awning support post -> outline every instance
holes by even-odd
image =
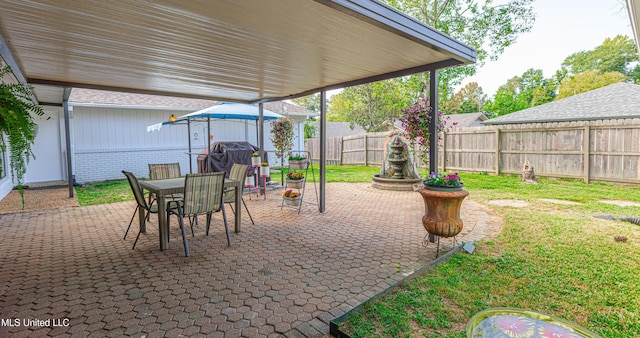
[[[63,109],[64,113],[65,133],[65,138],[67,158],[67,176],[69,187],[69,198],[74,197],[72,161],[71,146],[70,134],[69,107],[68,103],[71,92],[71,88],[65,87],[63,94]]]
[[[429,161],[429,173],[432,172],[437,173],[438,171],[438,122],[438,73],[436,69],[432,69],[429,76],[430,80],[430,98],[429,102],[431,110],[431,122],[429,128],[430,138]]]
[[[326,91],[322,90],[320,93],[320,160],[319,158],[320,164],[320,173],[319,206],[319,210],[322,214],[326,212],[326,202],[325,198],[326,188]]]

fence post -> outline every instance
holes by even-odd
[[[365,166],[368,166],[368,136],[365,132],[364,137],[364,158]]]
[[[443,139],[442,156],[443,156],[442,161],[442,171],[445,172],[446,172],[446,161],[447,163],[446,156],[446,149],[447,141],[446,143],[447,136],[446,132],[443,132]]]
[[[590,183],[590,126],[585,124],[583,132],[583,160],[584,180],[586,184]]]
[[[500,175],[500,139],[501,135],[500,130],[499,128],[496,128],[495,137],[496,138],[495,143],[496,150],[495,159],[495,171],[496,175]]]
[[[343,165],[344,147],[344,137],[340,137],[340,146],[339,153],[340,151],[339,165],[341,166]]]

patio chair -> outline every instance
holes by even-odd
[[[146,215],[144,219],[143,223],[149,220],[150,213],[158,213],[157,204],[148,204],[145,198],[144,199],[143,191],[138,182],[137,178],[132,172],[122,171],[127,178],[137,203],[137,205],[135,209],[123,239],[125,239],[129,231],[134,219],[136,214],[140,208],[146,210]],[[134,250],[139,238],[141,231],[139,230],[132,248]]]
[[[181,176],[180,167],[180,163],[168,163],[166,164],[148,164],[149,170],[149,176],[151,180],[167,179],[172,178],[176,178]]]
[[[168,163],[164,164],[148,164],[149,172],[149,177],[151,180],[155,180],[175,178],[181,177],[180,164],[178,163]],[[182,194],[174,194],[168,199],[182,199]],[[155,197],[153,194],[149,194],[149,204],[151,205],[155,199]]]
[[[182,234],[184,247],[186,257],[190,256],[184,224],[184,217],[189,218],[191,228],[193,234],[193,224],[191,216],[196,217],[201,214],[207,214],[207,219],[206,234],[208,237],[212,213],[222,211],[227,238],[228,246],[231,246],[230,235],[224,205],[222,198],[224,191],[225,172],[214,172],[212,173],[190,174],[186,175],[183,201],[170,201],[168,204],[168,213],[177,215]]]
[[[242,195],[244,191],[244,185],[243,183],[249,166],[245,164],[234,163],[230,171],[229,179],[238,181],[242,182],[241,195]],[[235,212],[232,205],[235,203],[235,188],[230,188],[225,191],[223,199],[224,203],[229,204],[233,212]],[[244,200],[241,196],[241,200],[250,219],[252,224],[255,225],[251,215]]]

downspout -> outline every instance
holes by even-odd
[[[69,105],[68,103],[72,88],[65,87],[63,94],[63,108],[64,114],[65,132],[67,160],[67,178],[69,186],[69,198],[74,198],[73,177],[72,161],[71,152],[70,127],[69,114]]]

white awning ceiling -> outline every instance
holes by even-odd
[[[475,62],[475,50],[377,1],[365,0],[240,0],[193,1],[171,0],[114,0],[92,1],[50,0],[0,0],[0,53],[21,81],[36,85],[36,97],[43,103],[60,104],[62,93],[51,88],[74,87],[252,103],[279,100],[337,88],[446,67]]]

